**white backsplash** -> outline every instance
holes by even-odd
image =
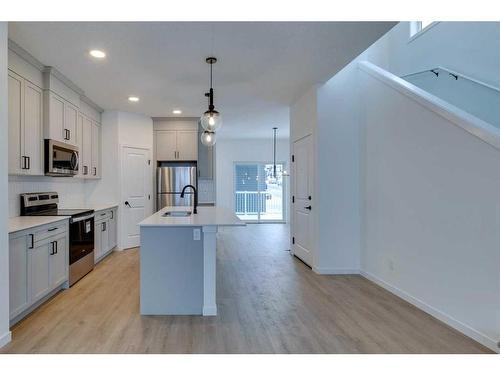
[[[204,180],[200,179],[199,181],[198,179],[198,195],[199,203],[215,203],[215,184],[213,180]]]
[[[9,176],[9,217],[19,216],[20,212],[20,194],[24,193],[41,192],[46,192],[53,191],[59,193],[59,206],[65,208],[76,208],[83,207],[85,202],[85,181],[77,178],[68,178],[63,177],[59,178],[51,177],[29,176]]]

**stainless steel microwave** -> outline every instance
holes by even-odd
[[[79,156],[78,147],[70,145],[51,139],[45,139],[45,174],[49,176],[64,177],[72,177],[78,173],[79,161]]]

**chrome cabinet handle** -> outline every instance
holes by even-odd
[[[34,234],[29,234],[31,237],[31,244],[29,248],[32,249],[34,248]]]
[[[312,209],[312,206],[308,206],[304,207],[305,209],[310,210]]]

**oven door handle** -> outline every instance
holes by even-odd
[[[78,222],[92,218],[94,218],[94,214],[90,214],[85,216],[72,218],[70,221],[70,223],[74,223]]]

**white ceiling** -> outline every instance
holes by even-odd
[[[326,81],[393,26],[391,22],[371,22],[273,23],[241,22],[237,23],[147,22],[124,23],[120,22],[9,22],[9,38],[28,51],[45,65],[55,67],[85,91],[88,97],[105,109],[136,112],[155,117],[172,117],[172,109],[180,108],[187,117],[198,116],[207,109],[204,94],[208,88],[208,66],[205,62],[206,56],[213,55],[219,59],[214,68],[215,105],[223,116],[224,123],[219,136],[229,138],[252,137],[271,137],[273,126],[278,126],[281,138],[288,135],[289,105],[309,87]],[[108,54],[105,60],[97,61],[88,56],[88,49],[102,49]],[[127,99],[131,95],[140,96],[140,103],[130,103]]]

